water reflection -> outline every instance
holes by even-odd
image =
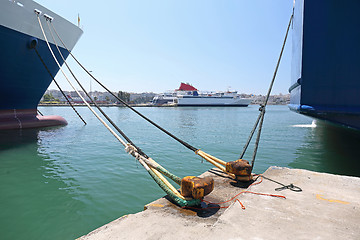
[[[191,129],[195,129],[198,123],[197,118],[198,120],[198,116],[197,112],[198,108],[188,107],[186,108],[178,108],[179,115],[178,128]]]
[[[315,128],[310,128],[306,137],[305,143],[296,150],[297,157],[295,161],[288,165],[295,168],[303,168],[315,171],[354,176],[360,176],[360,132],[346,129],[331,125],[321,121],[317,121]]]
[[[64,239],[60,236],[66,235],[70,238],[75,238],[77,235],[65,229],[71,229],[73,224],[80,221],[81,217],[73,213],[74,210],[79,211],[84,208],[82,202],[77,200],[74,194],[74,179],[64,176],[64,165],[48,152],[43,150],[44,146],[42,138],[44,134],[49,134],[58,130],[54,129],[38,130],[40,129],[26,129],[28,130],[4,131],[0,131],[0,204],[3,208],[0,212],[0,231],[3,239]]]
[[[37,139],[39,130],[35,129],[28,129],[26,130],[1,130],[0,133],[0,151],[2,151],[10,149],[15,148],[22,145],[33,144],[37,142]]]

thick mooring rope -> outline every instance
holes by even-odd
[[[73,110],[86,126],[87,123],[86,122],[77,111],[66,95],[63,91],[60,86],[57,82],[44,61],[40,54],[36,48],[35,46],[34,49],[36,53],[43,65],[47,71],[58,88],[64,97],[72,108]]]
[[[64,47],[69,53],[73,58],[86,73],[95,81],[108,92],[115,98],[127,107],[133,111],[147,121],[157,128],[159,129],[186,147],[194,152],[198,150],[196,147],[194,147],[188,143],[180,139],[157,124],[150,119],[145,116],[132,107],[123,100],[117,96],[112,92],[104,85],[91,74],[77,59],[70,51],[60,37],[52,23],[51,25],[54,31]]]
[[[51,48],[46,36],[39,17],[39,13],[36,12],[39,24],[45,40],[50,52],[62,73],[70,85],[77,93],[82,100],[89,109],[98,119],[113,135],[125,148],[125,152],[126,151],[137,159],[140,163],[148,172],[155,181],[175,202],[181,206],[194,206],[200,204],[201,200],[199,199],[186,198],[181,195],[167,180],[167,179],[162,176],[160,172],[164,172],[164,174],[172,179],[177,183],[181,182],[180,178],[172,174],[158,164],[153,160],[147,157],[143,152],[139,152],[138,148],[131,143],[127,143],[116,134],[106,123],[91,107],[81,95],[73,85],[64,72],[56,57]],[[146,163],[148,161],[149,165]]]
[[[37,109],[37,112],[42,116],[44,116],[41,111]]]
[[[249,193],[252,194],[256,195],[274,197],[279,198],[286,199],[286,197],[282,195],[272,194],[266,193],[262,193],[245,190],[244,190],[227,200],[220,202],[215,203],[210,201],[204,200],[201,201],[207,204],[207,206],[202,208],[198,207],[184,207],[182,208],[198,210],[215,209],[224,208],[228,208],[232,205],[224,206],[218,206],[223,204],[228,203],[234,202],[234,203],[238,202],[241,206],[241,207],[244,211],[246,209],[244,205],[238,198],[241,194]],[[260,177],[260,181],[257,181],[258,177],[248,188],[250,188],[252,186],[262,183],[264,175],[257,175]],[[219,205],[217,206],[210,206],[212,205]]]
[[[99,81],[80,63],[70,51],[60,37],[50,20],[50,24],[54,31],[64,47],[69,53],[72,57],[87,74],[94,80],[114,97],[123,104],[129,108],[144,119],[163,132],[177,141],[187,148],[193,151],[198,155],[202,157],[217,167],[224,172],[227,173],[225,168],[223,167],[227,163],[206,153],[184,141],[180,139],[157,124],[139,112],[117,96],[113,93],[105,86]],[[264,104],[261,105],[260,109],[260,113],[258,117],[247,141],[239,158],[242,159],[250,143],[257,128],[258,128],[258,131],[251,164],[252,170],[254,165],[259,143],[265,114],[265,110],[276,76],[287,38],[290,26],[293,18],[293,13],[290,18],[289,23],[283,45],[281,51],[274,73]]]
[[[263,123],[264,119],[265,111],[275,80],[283,53],[287,39],[290,27],[293,19],[294,13],[292,13],[288,25],[283,43],[281,50],[273,76],[272,80],[269,87],[264,103],[261,105],[259,109],[260,113],[257,119],[248,139],[240,156],[241,160],[242,159],[249,145],[255,131],[259,124],[258,132],[255,144],[252,160],[251,165],[252,169],[253,169],[260,139]]]
[[[113,135],[122,145],[126,147],[127,145],[127,143],[118,136],[106,123],[91,107],[87,102],[81,95],[68,78],[64,71],[63,72],[62,68],[53,52],[46,36],[43,28],[41,22],[39,15],[37,13],[37,18],[43,35],[50,52],[59,68],[62,73],[67,81],[73,89],[78,95],[89,109],[98,119]]]
[[[57,49],[67,68],[75,80],[86,95],[90,100],[90,102],[94,104],[94,105],[108,121],[120,134],[127,142],[134,146],[135,146],[139,153],[147,157],[147,155],[129,139],[125,133],[121,130],[120,129],[111,119],[91,97],[89,94],[77,78],[67,63],[66,60],[62,54],[54,37],[52,31],[50,27],[49,20],[46,20],[49,30],[51,34],[52,39]]]
[[[187,148],[193,151],[198,155],[202,157],[217,167],[221,170],[226,173],[225,168],[222,166],[225,166],[225,162],[214,157],[208,154],[207,154],[199,149],[180,139],[171,133],[154,122],[139,112],[128,104],[113,93],[105,86],[92,75],[76,58],[70,51],[60,37],[50,20],[50,24],[55,33],[61,42],[63,46],[69,53],[73,58],[86,73],[114,97],[119,101],[129,108],[141,117],[163,132],[177,141]],[[219,161],[221,162],[220,164],[219,166]]]

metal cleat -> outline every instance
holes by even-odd
[[[48,15],[49,14],[45,14],[43,15],[46,20],[46,21],[50,21],[50,23],[53,19],[54,18]]]
[[[36,9],[34,9],[35,14],[40,15],[41,15],[42,12],[40,10]]]

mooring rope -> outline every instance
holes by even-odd
[[[259,126],[253,154],[251,165],[252,169],[253,169],[260,139],[264,119],[265,111],[275,80],[283,53],[287,39],[292,20],[293,20],[294,13],[292,13],[287,28],[285,36],[283,43],[277,63],[273,76],[272,80],[269,87],[264,103],[262,104],[261,105],[259,109],[260,113],[256,122],[244,147],[243,151],[240,156],[242,159],[247,149],[255,131],[258,126]]]
[[[280,191],[288,189],[295,192],[300,192],[303,190],[300,187],[296,186],[292,183],[291,183],[287,185],[284,184],[272,179],[265,176],[261,174],[258,175],[268,180],[278,184],[282,186],[282,187],[275,188],[275,191]]]
[[[84,103],[89,109],[97,118],[112,134],[125,148],[125,152],[126,151],[137,159],[140,163],[148,172],[155,181],[175,202],[181,206],[192,206],[200,204],[201,200],[199,199],[185,198],[161,175],[160,171],[166,172],[172,180],[173,179],[176,183],[179,183],[179,178],[169,172],[158,164],[153,160],[149,158],[144,154],[139,152],[137,147],[130,143],[131,142],[127,143],[116,134],[106,123],[91,107],[70,81],[64,72],[55,55],[50,46],[43,28],[39,16],[39,12],[35,11],[37,15],[38,21],[45,40],[50,52],[58,66],[65,78],[73,89],[77,93]],[[151,164],[147,165],[146,161],[154,162]]]
[[[39,17],[40,13],[36,11],[38,21],[45,40],[50,52],[59,68],[67,81],[89,109],[98,119],[126,149],[124,150],[137,159],[155,181],[176,203],[183,207],[197,205],[201,203],[201,199],[196,199],[196,195],[191,195],[195,198],[185,198],[186,194],[185,192],[183,197],[168,181],[162,174],[163,174],[171,179],[176,183],[181,184],[183,180],[167,171],[167,170],[150,158],[127,137],[116,125],[102,110],[91,97],[76,77],[68,65],[60,50],[52,32],[51,27],[52,27],[54,31],[68,52],[81,67],[100,85],[119,101],[143,118],[156,127],[186,147],[216,166],[224,172],[232,176],[236,176],[232,173],[227,172],[228,167],[227,163],[196,148],[172,134],[139,112],[114,94],[99,81],[77,60],[66,46],[55,29],[51,22],[51,19],[46,18],[47,24],[54,42],[58,51],[66,66],[78,84],[90,100],[109,122],[120,134],[126,141],[125,141],[93,110],[89,104],[73,85],[64,72],[55,55],[48,41]],[[264,119],[265,110],[274,82],[282,56],[289,30],[292,21],[293,15],[291,15],[285,38],[277,64],[264,104],[261,105],[260,109],[260,113],[253,130],[250,135],[248,142],[244,148],[244,153],[251,140],[256,129],[259,125],[251,167],[253,167],[257,151]],[[235,199],[239,195],[243,193],[250,193],[254,194],[285,198],[284,196],[269,194],[265,194],[248,191],[242,191],[231,199],[222,203],[231,201],[234,199],[239,202],[244,210],[245,208],[239,199]]]
[[[86,122],[77,111],[73,105],[69,100],[65,93],[63,91],[60,86],[57,82],[44,61],[40,54],[36,48],[35,46],[34,49],[36,53],[43,65],[47,71],[58,88],[69,104],[77,115],[83,122],[86,126],[87,123]]]
[[[62,68],[53,52],[46,36],[43,28],[41,22],[38,12],[37,15],[38,21],[43,35],[49,50],[60,70],[69,84],[82,100],[84,103],[89,109],[98,119],[113,135],[120,143],[126,147],[127,145],[127,143],[118,136],[106,123],[91,107],[83,97],[74,86],[68,78]]]
[[[148,118],[132,107],[123,100],[118,97],[113,93],[105,86],[90,73],[77,59],[70,51],[60,37],[50,20],[50,23],[51,26],[58,38],[61,42],[63,46],[69,53],[73,58],[86,73],[101,86],[114,97],[123,104],[141,117],[160,130],[169,136],[177,141],[181,144],[206,160],[225,173],[232,177],[235,177],[234,174],[230,173],[227,172],[225,167],[227,163],[211,155],[206,153],[184,141],[180,139]]]
[[[104,85],[91,74],[77,59],[70,51],[60,37],[52,23],[50,22],[51,25],[54,31],[64,47],[69,53],[73,58],[86,73],[95,81],[108,92],[119,101],[127,107],[133,111],[147,121],[157,128],[159,129],[186,147],[194,152],[198,150],[197,148],[182,140],[177,137],[148,118],[132,107],[123,100],[117,96],[112,92]]]
[[[244,146],[243,150],[240,156],[240,159],[243,159],[244,155],[245,154],[248,147],[257,128],[259,122],[262,115],[263,114],[259,114],[259,115],[251,131],[248,139],[245,145]],[[260,110],[258,111],[263,111],[261,110]]]
[[[50,23],[51,26],[58,38],[61,42],[63,46],[84,71],[93,79],[108,92],[119,101],[129,108],[134,112],[160,130],[180,143],[187,148],[191,150],[196,154],[202,157],[217,167],[224,172],[228,174],[225,169],[225,168],[218,164],[220,162],[217,162],[218,159],[214,157],[209,154],[207,154],[199,149],[180,139],[171,133],[154,122],[139,112],[117,96],[98,80],[83,66],[71,52],[67,47],[60,37],[50,20]],[[225,166],[225,162],[220,160],[222,165]]]
[[[210,201],[204,200],[201,201],[205,203],[209,206],[203,208],[195,207],[184,207],[182,208],[198,210],[213,209],[224,208],[228,208],[232,205],[226,206],[214,206],[212,207],[208,205],[221,205],[227,203],[234,202],[239,202],[239,205],[240,203],[242,209],[245,210],[246,209],[244,205],[238,198],[241,194],[248,193],[256,195],[265,196],[267,196],[279,198],[286,199],[286,197],[282,195],[272,194],[266,193],[262,193],[245,190],[242,191],[238,193],[234,196],[227,200],[220,202],[215,203]],[[257,181],[258,177],[248,188],[249,188],[252,186],[262,183],[264,176],[262,175],[257,175],[260,177],[260,181]]]
[[[41,113],[41,111],[37,109],[37,111],[41,116],[45,116]]]
[[[163,132],[177,141],[187,148],[195,152],[195,153],[214,165],[221,170],[229,175],[234,176],[228,173],[225,168],[226,162],[223,161],[206,153],[184,141],[180,139],[148,118],[139,112],[113,93],[105,86],[92,75],[77,59],[71,52],[64,43],[53,25],[50,20],[50,25],[65,48],[69,53],[72,57],[87,74],[108,92],[119,101],[137,114],[144,119]],[[251,166],[253,170],[253,168],[260,140],[261,132],[263,124],[264,118],[265,110],[275,79],[283,52],[287,38],[290,26],[293,18],[293,14],[292,13],[289,23],[284,41],[278,61],[275,70],[264,104],[261,105],[260,109],[260,113],[258,118],[255,124],[245,145],[242,153],[240,158],[242,159],[247,149],[258,126],[259,126],[258,131],[257,138],[255,144]]]
[[[138,152],[146,157],[148,156],[129,139],[125,133],[114,123],[111,119],[92,98],[77,78],[67,63],[66,60],[62,54],[54,37],[49,23],[50,20],[47,19],[46,21],[53,41],[57,49],[67,68],[75,80],[89,99],[90,99],[90,102],[94,104],[94,105],[108,121],[121,135],[126,141],[132,145],[137,148]]]

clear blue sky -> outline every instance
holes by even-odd
[[[59,1],[37,0],[41,4],[77,25],[77,17],[79,13],[84,33],[72,52],[95,76],[113,91],[146,92],[161,92],[178,88],[181,82],[188,82],[200,90],[225,90],[229,87],[242,93],[265,94],[271,79],[282,44],[286,29],[292,10],[293,0],[162,0],[110,0],[106,1],[64,0]],[[291,31],[272,94],[286,94],[290,85],[291,61]],[[88,90],[91,80],[76,67],[73,61],[68,61]],[[57,78],[64,90],[71,90],[59,71]],[[91,90],[102,90],[93,81]],[[49,89],[56,89],[56,85],[51,85]]]

